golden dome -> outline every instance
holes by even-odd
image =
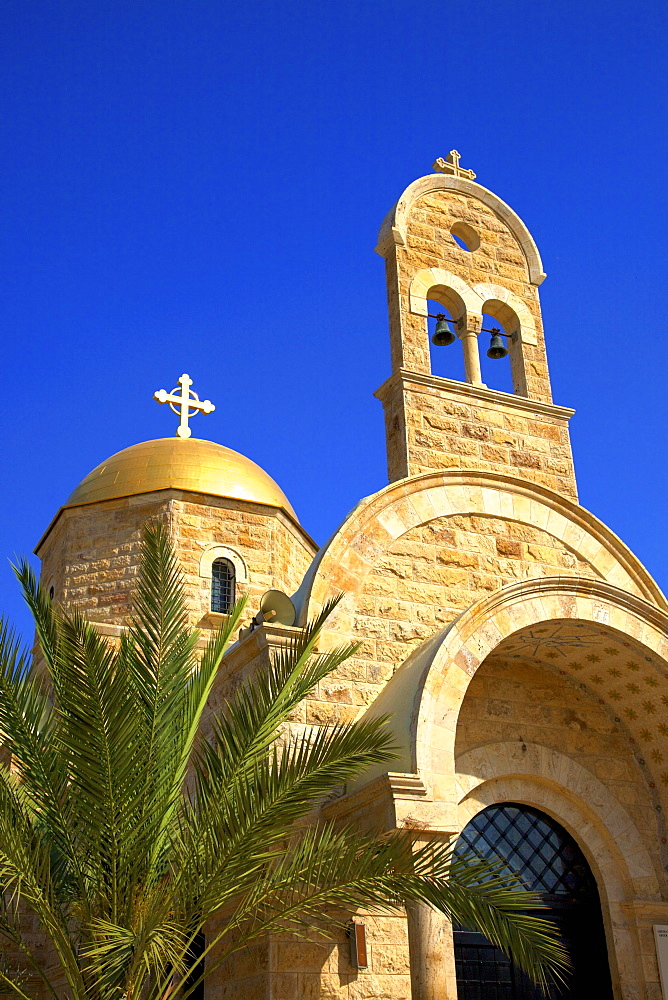
[[[172,488],[240,500],[250,501],[284,509],[297,520],[296,515],[285,495],[271,477],[254,462],[237,452],[214,442],[201,439],[170,437],[143,442],[122,450],[99,465],[86,476],[70,496],[65,505],[69,507]]]

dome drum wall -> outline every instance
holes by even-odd
[[[142,526],[155,517],[168,523],[184,571],[191,624],[209,624],[205,617],[210,611],[211,575],[206,566],[206,550],[227,546],[249,570],[237,588],[237,595],[250,595],[249,613],[253,614],[260,596],[271,587],[292,593],[298,587],[317,547],[300,526],[284,493],[259,466],[235,452],[209,441],[171,439],[146,442],[121,451],[91,472],[74,491],[35,550],[42,560],[42,580],[53,582],[56,599],[67,606],[76,605],[93,621],[115,625],[125,624],[131,611],[131,596],[139,563]]]
[[[119,625],[126,623],[131,610],[131,596],[139,564],[142,526],[149,520],[157,518],[169,524],[178,557],[184,570],[187,600],[191,624],[208,624],[202,619],[210,610],[211,574],[203,574],[202,555],[212,546],[226,546],[237,552],[247,567],[247,580],[238,585],[238,596],[249,594],[249,614],[266,589],[274,588],[293,593],[313,556],[314,546],[298,526],[279,509],[252,503],[169,490],[151,494],[117,499],[64,508],[36,552],[42,560],[42,579],[54,581],[56,599],[67,606],[76,605],[93,621]]]

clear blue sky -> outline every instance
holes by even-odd
[[[217,403],[215,415],[196,418],[195,431],[250,455],[277,479],[313,537],[323,542],[357,500],[386,484],[382,408],[371,395],[390,373],[383,261],[373,253],[379,223],[405,187],[451,149],[524,218],[539,245],[548,277],[541,290],[555,402],[577,408],[572,431],[582,503],[620,534],[666,588],[666,395],[668,337],[661,318],[668,251],[666,216],[666,6],[653,2],[430,2],[426,0],[282,0],[5,0],[0,10],[1,114],[5,153],[1,189],[4,452],[0,529],[0,606],[28,631],[6,559],[30,550],[77,482],[102,459],[135,441],[173,434],[173,418],[150,397],[187,370],[201,395]]]

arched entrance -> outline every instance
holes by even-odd
[[[509,802],[491,805],[474,816],[462,832],[456,848],[458,853],[473,853],[484,858],[503,858],[530,888],[541,896],[568,949],[574,966],[564,986],[553,988],[548,995],[551,1000],[589,1000],[594,996],[599,1000],[612,1000],[612,990],[600,901],[595,879],[587,861],[574,839],[552,818],[532,807]],[[511,964],[507,957],[481,934],[458,928],[454,934],[458,1000],[541,1000],[545,995]]]
[[[390,784],[395,824],[422,828],[438,836],[462,830],[477,813],[494,803],[523,802],[556,818],[581,845],[598,883],[605,925],[611,978],[617,996],[643,996],[658,980],[651,924],[668,922],[668,906],[663,897],[660,878],[668,863],[668,838],[664,824],[668,800],[668,725],[664,719],[668,696],[668,616],[664,610],[605,582],[578,577],[546,577],[512,583],[476,602],[443,630],[414,651],[393,675],[368,712],[369,716],[389,715],[397,742],[405,749],[396,769],[415,781],[415,792]],[[423,1000],[457,997],[452,947],[444,942],[452,930],[422,916],[412,921],[413,966],[419,979],[414,994]],[[505,996],[497,991],[479,994],[479,1000]]]

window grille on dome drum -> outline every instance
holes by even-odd
[[[489,860],[503,860],[528,888],[538,894],[549,912],[546,916],[555,924],[569,953],[573,968],[562,987],[552,986],[545,994],[511,963],[504,954],[482,935],[462,927],[454,927],[454,936],[458,1000],[562,1000],[593,996],[598,1000],[613,1000],[603,922],[597,884],[586,858],[573,838],[549,816],[533,808],[518,803],[503,803],[481,810],[465,827],[456,845],[456,855],[474,855]]]
[[[212,566],[211,611],[219,613],[227,613],[235,603],[236,578],[235,567],[230,560],[223,558],[216,558]]]

